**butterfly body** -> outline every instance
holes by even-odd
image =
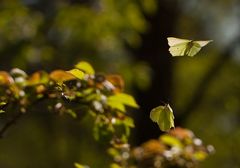
[[[169,37],[167,38],[168,42],[169,46],[170,46],[169,50],[172,56],[191,56],[191,57],[197,54],[201,49],[203,47],[213,40],[201,41],[197,41],[185,39],[176,38],[174,37]]]

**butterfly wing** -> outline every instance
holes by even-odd
[[[213,41],[211,40],[207,40],[209,41],[194,41],[193,40],[192,45],[189,49],[188,53],[185,55],[189,56],[193,56],[197,54],[201,49],[201,48],[205,46],[209,43]]]
[[[186,39],[182,39],[173,37],[169,37],[167,38],[168,42],[169,47],[170,46],[169,50],[172,56],[191,56],[191,57],[195,55],[200,51],[202,47],[206,46],[208,43],[212,42],[212,40],[200,41],[194,41]]]
[[[197,43],[193,42],[191,47],[189,49],[187,53],[186,52],[186,56],[191,56],[192,57],[198,53],[201,49],[201,46]]]
[[[213,41],[214,40],[208,40],[204,41],[195,41],[192,43],[200,45],[200,47],[204,47],[205,46],[209,43]]]
[[[170,47],[175,46],[180,44],[185,43],[191,42],[191,40],[183,39],[172,37],[168,37],[167,40],[168,40],[168,44]]]
[[[172,56],[185,56],[186,53],[188,49],[188,43],[190,42],[183,42],[185,43],[181,43],[173,46],[169,48],[169,50]]]
[[[168,42],[169,47],[170,46],[169,50],[172,56],[184,56],[188,50],[188,45],[191,41],[192,40],[182,39],[173,37],[169,37],[167,38]]]

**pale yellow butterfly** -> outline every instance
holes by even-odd
[[[168,42],[169,46],[170,46],[169,50],[172,56],[191,56],[191,57],[195,55],[200,51],[202,47],[206,46],[208,43],[212,42],[212,40],[200,41],[195,41],[186,39],[182,39],[173,37],[169,37],[167,38]]]

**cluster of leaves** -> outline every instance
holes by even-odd
[[[184,167],[191,168],[196,166],[198,162],[204,160],[207,156],[213,150],[212,146],[204,146],[201,140],[195,137],[193,133],[189,130],[180,128],[171,129],[174,125],[174,120],[173,112],[169,104],[157,107],[152,110],[150,114],[150,118],[157,123],[162,131],[170,131],[164,135],[160,136],[159,140],[151,140],[145,143],[141,146],[134,149],[131,149],[128,143],[128,137],[130,133],[130,128],[134,127],[133,119],[126,114],[126,106],[137,108],[139,107],[133,97],[123,92],[124,82],[120,76],[116,75],[112,75],[96,74],[94,69],[88,62],[82,61],[75,65],[73,69],[67,71],[61,70],[55,70],[49,73],[43,71],[39,71],[32,74],[28,75],[23,71],[19,69],[12,69],[9,73],[5,71],[0,71],[0,113],[8,114],[14,109],[16,113],[12,121],[6,123],[0,130],[1,137],[11,123],[23,114],[29,111],[30,107],[42,101],[46,100],[48,105],[48,109],[59,114],[69,114],[74,118],[79,118],[89,114],[92,118],[94,123],[93,128],[94,137],[102,141],[109,142],[112,146],[108,149],[108,153],[113,156],[114,162],[109,166],[112,168],[120,168],[133,167],[131,168],[152,167],[158,168],[165,167]],[[75,167],[80,168],[87,168],[88,166],[81,165],[76,162]]]
[[[194,135],[192,131],[178,127],[173,129],[168,133],[161,135],[158,140],[150,140],[146,142],[139,147],[133,149],[132,153],[132,157],[134,158],[138,168],[152,167],[157,168],[162,168],[162,167],[166,168],[170,167],[181,168],[193,168],[197,166],[199,162],[205,159],[210,153],[214,152],[213,146],[209,145],[203,145],[202,140],[198,138]]]
[[[123,81],[120,76],[114,75],[95,74],[93,67],[87,62],[82,61],[75,65],[75,68],[68,71],[60,70],[56,70],[49,73],[42,71],[36,72],[28,76],[25,72],[19,69],[12,69],[9,73],[4,71],[0,71],[0,113],[7,113],[13,109],[17,111],[17,115],[26,113],[30,107],[44,100],[48,103],[48,110],[63,114],[70,114],[73,118],[82,117],[86,114],[90,115],[94,120],[94,135],[96,139],[103,137],[108,138],[109,142],[113,138],[119,141],[126,141],[130,131],[130,128],[134,126],[133,120],[125,114],[126,110],[125,106],[129,106],[137,108],[138,106],[133,97],[127,94],[123,93]]]

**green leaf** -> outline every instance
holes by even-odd
[[[123,93],[118,93],[118,94],[111,96],[108,97],[107,104],[111,107],[115,109],[117,109],[123,112],[125,112],[125,105],[135,108],[138,108],[139,107],[134,98],[130,95]]]
[[[89,166],[78,164],[80,163],[74,163],[75,168],[89,168]]]
[[[7,104],[6,102],[0,102],[0,106],[3,106]]]
[[[170,128],[174,127],[174,117],[173,112],[169,104],[164,105],[166,106],[159,106],[153,109],[152,110],[150,113],[150,117],[152,121],[157,123],[160,129],[160,130],[164,131],[168,131]]]
[[[131,128],[135,127],[134,120],[133,119],[129,117],[125,117],[124,122],[123,120],[124,124],[128,127],[132,127]]]
[[[81,80],[84,79],[85,74],[84,73],[84,72],[78,69],[73,69],[69,71],[66,72],[68,72],[77,78]]]
[[[0,102],[0,107],[3,106],[4,106],[8,103],[4,102]],[[0,108],[0,113],[4,113],[5,111],[1,109]]]
[[[82,61],[80,62],[76,65],[75,64],[75,68],[76,68],[83,71],[87,74],[93,75],[94,73],[95,75],[95,72],[93,68],[88,62]]]
[[[168,145],[172,147],[176,147],[183,148],[183,143],[182,145],[181,141],[176,138],[172,136],[168,135],[164,134],[166,135],[162,135],[160,138],[160,139],[163,143]]]
[[[122,102],[117,101],[113,99],[108,99],[107,104],[109,106],[114,109],[121,110],[119,111],[126,112],[126,110],[124,104],[122,104]]]
[[[75,119],[77,118],[77,116],[76,112],[70,109],[69,109],[67,110],[66,111],[67,115],[68,114]]]
[[[110,166],[110,168],[121,168],[123,167],[115,163],[112,163]]]
[[[201,161],[205,160],[207,156],[207,153],[203,151],[198,151],[194,153],[193,156],[196,160]]]

